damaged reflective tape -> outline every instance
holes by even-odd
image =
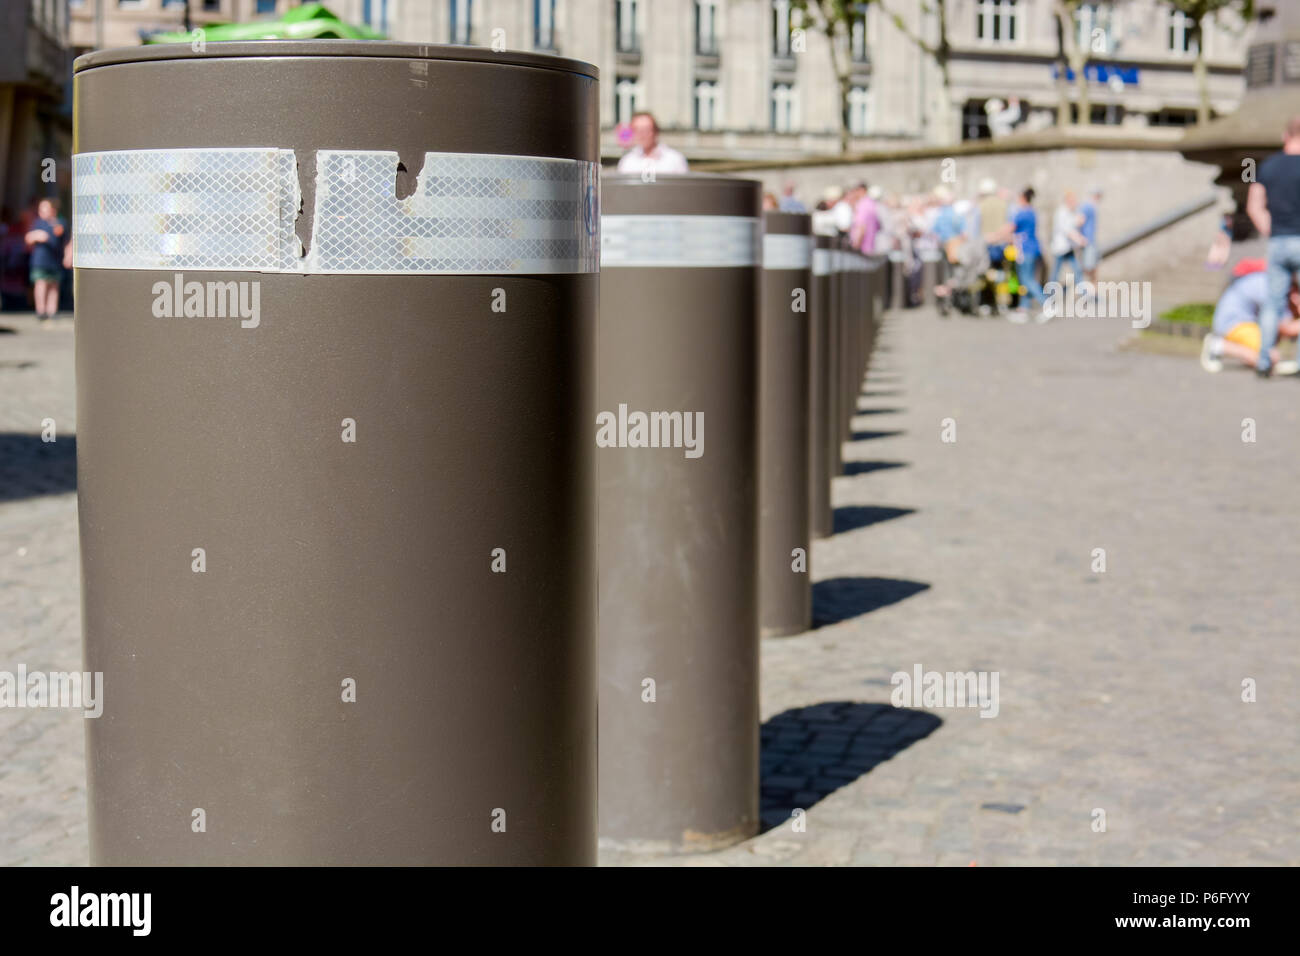
[[[399,157],[395,151],[317,151],[311,240],[305,254],[294,228],[302,200],[293,150],[223,148],[219,149],[136,150],[77,154],[73,159],[74,265],[83,268],[288,272],[310,274],[543,274],[596,272],[599,260],[598,167],[593,163],[563,159],[488,154],[426,153],[412,195],[398,200],[395,191]]]
[[[814,241],[811,237],[791,234],[766,234],[763,239],[763,268],[770,270],[798,270],[809,269],[812,264]]]
[[[214,269],[276,271],[284,268],[286,243],[292,237],[297,205],[297,178],[292,150],[249,149],[139,150],[77,154],[73,158],[72,216],[75,266],[86,268],[144,269]]]
[[[752,217],[675,215],[660,216],[609,215],[601,218],[601,267],[651,267],[668,268],[691,267],[737,267],[758,265],[760,221]]]
[[[323,150],[319,152],[313,240],[306,271],[324,273],[374,273],[405,272],[451,274],[538,273],[584,273],[597,271],[599,243],[596,164],[572,160],[480,154],[427,153],[415,194],[399,201],[394,195],[397,153]]]

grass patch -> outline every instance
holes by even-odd
[[[1215,307],[1214,303],[1187,303],[1179,305],[1160,314],[1159,319],[1171,322],[1182,322],[1208,326],[1212,324]]]

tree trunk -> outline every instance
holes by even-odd
[[[1075,74],[1075,82],[1077,91],[1078,115],[1077,122],[1082,125],[1089,125],[1091,121],[1091,113],[1090,92],[1086,75],[1087,57],[1080,53],[1075,53],[1070,60],[1070,65]]]
[[[959,123],[955,138],[952,120],[954,112],[954,105],[952,99],[950,79],[947,61],[940,62],[941,82],[941,113],[939,120],[943,134],[942,144],[947,145],[961,140],[961,131]]]
[[[849,94],[851,90],[851,84],[847,63],[841,64],[834,21],[828,18],[825,23],[824,31],[828,40],[831,63],[838,83],[840,101],[839,106],[840,155],[847,155],[849,148]],[[845,51],[846,57],[849,51]]]
[[[1197,125],[1203,125],[1209,121],[1211,110],[1210,96],[1208,82],[1208,65],[1205,59],[1201,25],[1199,21],[1194,26],[1193,39],[1196,45],[1196,56],[1193,72],[1197,86],[1198,96]]]
[[[1066,74],[1068,63],[1061,59],[1058,63],[1059,75],[1057,79],[1058,98],[1057,117],[1057,126],[1062,128],[1071,124],[1070,114],[1069,84]]]
[[[1061,8],[1058,6],[1055,12],[1058,45],[1057,60],[1057,66],[1058,74],[1056,80],[1058,95],[1057,122],[1058,128],[1063,128],[1070,124],[1070,105],[1068,91],[1069,87],[1067,75],[1068,59],[1066,53],[1065,28]]]
[[[938,11],[939,35],[937,43],[935,58],[941,74],[942,115],[940,119],[944,130],[944,144],[961,140],[960,122],[953,140],[953,125],[951,119],[953,112],[953,105],[951,91],[950,62],[950,49],[948,41],[946,7],[947,0],[938,0]]]
[[[840,155],[846,155],[849,150],[850,133],[849,118],[850,105],[849,96],[851,89],[849,77],[845,76],[839,76],[840,104],[839,118],[840,122]]]

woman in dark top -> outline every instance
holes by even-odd
[[[62,278],[66,235],[66,226],[57,214],[57,206],[54,200],[47,198],[40,201],[37,211],[37,218],[25,236],[25,240],[30,249],[30,277],[34,287],[35,311],[43,323],[53,319],[58,310],[59,290]]]

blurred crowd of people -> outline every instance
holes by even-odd
[[[924,261],[943,263],[935,293],[944,315],[954,308],[971,315],[1004,315],[1013,322],[1046,321],[1051,317],[1043,287],[1051,254],[1051,281],[1058,281],[1067,265],[1084,296],[1090,295],[1098,264],[1097,225],[1101,190],[1093,186],[1081,196],[1073,189],[1066,189],[1053,215],[1047,248],[1041,246],[1033,187],[1014,191],[988,178],[979,181],[975,196],[959,197],[943,183],[925,194],[897,194],[864,182],[826,189],[812,210],[798,197],[796,183],[786,182],[780,195],[765,193],[764,209],[811,214],[815,233],[841,237],[863,254],[887,256],[904,270],[903,294],[909,304],[919,304]],[[638,111],[620,131],[620,139],[628,148],[617,166],[620,172],[645,175],[684,173],[689,168],[683,154],[661,142],[659,126],[652,114]],[[997,104],[997,115],[1012,124],[1020,116],[1020,103],[1014,100],[1010,105]]]
[[[1050,263],[1050,281],[1059,281],[1066,266],[1083,296],[1089,295],[1100,258],[1098,247],[1098,210],[1103,191],[1093,186],[1082,195],[1068,188],[1053,215],[1047,247],[1040,242],[1035,190],[1030,186],[1015,192],[986,177],[979,182],[974,196],[959,198],[949,186],[942,184],[923,194],[897,194],[860,181],[843,189],[828,187],[812,212],[813,228],[817,234],[843,237],[851,247],[869,255],[887,256],[902,267],[904,294],[910,305],[920,300],[922,264],[927,260],[944,264],[935,293],[944,314],[954,308],[971,315],[1004,315],[1013,322],[1048,321],[1043,284]],[[795,212],[806,210],[789,182],[780,197],[768,193],[766,207]]]

